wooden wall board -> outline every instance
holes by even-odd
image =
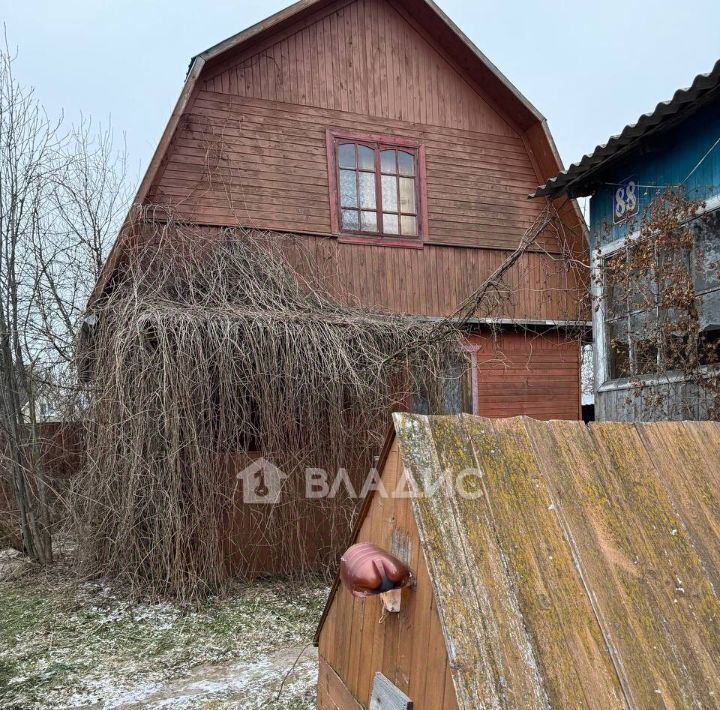
[[[417,525],[414,538],[422,547],[417,589],[412,594],[412,645],[409,680],[397,671],[401,638],[385,639],[376,673],[386,664],[398,677],[391,681],[414,699],[416,693],[436,707],[456,703],[459,708],[553,706],[604,708],[718,706],[720,676],[720,606],[714,581],[718,568],[717,480],[720,468],[720,426],[716,423],[598,424],[564,421],[543,422],[525,417],[500,420],[469,416],[439,417],[399,414],[394,417],[400,445],[396,468],[403,468],[414,481],[450,482],[469,468],[480,473],[477,496],[420,496],[408,508]],[[368,504],[361,537],[388,547],[398,517],[374,498]],[[446,653],[445,679],[426,665],[427,648],[435,659]],[[429,603],[433,614],[417,614]],[[330,616],[337,605],[337,594],[330,604]]]

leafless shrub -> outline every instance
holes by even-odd
[[[230,228],[217,235],[175,219],[166,209],[147,207],[137,213],[132,228],[139,236],[109,297],[96,308],[99,323],[96,338],[83,355],[92,359],[93,378],[87,465],[74,490],[81,553],[87,570],[120,576],[140,590],[189,599],[221,588],[229,573],[223,551],[238,484],[228,471],[228,457],[256,452],[288,474],[279,504],[258,511],[257,538],[247,545],[269,545],[285,552],[280,570],[289,573],[308,572],[334,562],[354,516],[356,501],[343,496],[323,501],[306,501],[302,474],[308,466],[334,472],[344,467],[357,488],[370,469],[393,407],[402,407],[422,389],[439,406],[444,364],[458,353],[459,331],[449,323],[440,327],[414,319],[340,304],[289,266],[282,236]],[[329,533],[318,551],[301,543],[312,532],[313,519]]]

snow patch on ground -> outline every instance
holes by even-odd
[[[317,651],[313,646],[306,646],[290,647],[261,657],[250,663],[237,663],[221,665],[204,665],[193,669],[187,678],[162,685],[138,687],[125,692],[116,692],[111,700],[106,694],[103,708],[187,708],[200,707],[208,702],[223,703],[249,709],[277,706],[272,703],[285,704],[289,707],[314,707],[314,689],[317,679]],[[70,699],[76,707],[88,704],[85,698],[76,696]],[[312,691],[308,705],[303,702],[308,690]]]
[[[239,585],[226,598],[209,600],[203,608],[191,611],[168,604],[134,604],[108,585],[99,583],[78,584],[67,574],[55,579],[22,559],[22,569],[0,579],[0,708],[198,708],[314,708],[317,656],[310,642],[328,591],[322,582],[290,586],[279,581]]]
[[[21,552],[11,548],[0,550],[0,582],[19,576],[32,564]]]

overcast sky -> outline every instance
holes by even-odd
[[[709,71],[720,56],[720,4],[719,0],[590,1],[494,0],[440,0],[441,7],[547,118],[565,164],[573,162],[679,89],[688,85],[696,74]],[[51,112],[62,110],[73,120],[82,112],[105,122],[109,117],[118,134],[125,133],[133,175],[144,171],[181,88],[189,60],[194,55],[289,4],[279,0],[0,0],[0,20],[6,24],[9,42],[20,49],[15,72],[24,83],[34,86],[40,99]]]

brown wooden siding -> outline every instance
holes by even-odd
[[[331,234],[325,136],[326,128],[354,129],[409,138],[425,144],[427,157],[428,235],[425,241],[431,243],[514,248],[543,205],[541,201],[528,201],[526,197],[537,181],[520,139],[498,143],[496,137],[457,131],[455,137],[431,127],[411,127],[400,122],[382,121],[365,116],[252,99],[241,99],[200,91],[197,95],[170,149],[165,167],[152,193],[152,200],[176,205],[185,216],[204,223],[254,225],[269,229]]]
[[[529,140],[526,126],[515,126],[509,106],[500,107],[392,0],[340,0],[266,38],[244,46],[205,68],[188,102],[147,199],[174,206],[188,219],[211,229],[236,225],[294,235],[287,249],[301,272],[316,278],[339,297],[374,308],[433,317],[448,316],[499,267],[543,208],[543,202],[526,199],[554,159],[547,139]],[[329,128],[395,136],[422,144],[425,154],[428,227],[422,250],[339,243],[332,235],[326,136]],[[525,413],[540,417],[579,417],[579,375],[577,342],[551,348],[508,336],[504,365],[495,362],[499,344],[487,363],[478,390],[482,413],[494,417]],[[478,317],[564,321],[587,320],[577,301],[586,285],[564,263],[539,250],[526,254],[506,276],[509,298]],[[567,204],[564,211],[569,237],[579,254],[585,244]],[[539,246],[556,253],[560,246],[550,235]],[[548,145],[536,156],[529,146]],[[536,354],[528,366],[528,347]]]
[[[477,354],[477,375],[476,380],[477,414],[488,417],[510,417],[524,414],[540,420],[555,419],[578,420],[581,414],[580,369],[578,341],[559,333],[534,334],[504,331],[496,335],[476,336],[469,338],[470,343],[481,347]]]
[[[40,449],[40,454],[45,475],[56,481],[66,480],[75,476],[83,464],[85,451],[84,438],[84,428],[81,422],[53,422],[38,422],[36,433]],[[4,435],[0,434],[0,454],[7,444]]]
[[[327,127],[403,136],[426,145],[429,224],[427,243],[513,248],[544,204],[526,198],[540,179],[525,141],[505,117],[480,95],[419,29],[384,0],[357,0],[278,36],[275,40],[236,58],[223,70],[205,79],[193,96],[150,196],[153,201],[175,204],[183,214],[204,224],[241,224],[277,230],[331,234],[325,136]]]
[[[358,703],[342,680],[322,656],[320,655],[319,660],[317,694],[317,710],[363,710],[363,707]]]
[[[243,485],[236,476],[261,456],[257,452],[226,454],[225,463],[230,479],[234,482],[232,505],[222,529],[225,562],[232,574],[243,579],[253,579],[274,575],[281,575],[301,569],[308,570],[323,570],[329,561],[334,564],[334,541],[349,536],[349,526],[345,523],[337,523],[332,520],[327,507],[309,504],[287,516],[273,505],[246,503],[243,498]]]
[[[450,314],[492,274],[507,259],[507,253],[501,250],[473,250],[456,247],[427,246],[421,251],[409,249],[381,249],[371,246],[338,243],[337,240],[306,237],[294,237],[296,249],[289,247],[287,252],[300,272],[309,270],[333,292],[371,307],[377,307],[391,311],[438,317]],[[582,316],[577,301],[578,285],[562,264],[540,253],[528,253],[506,275],[505,280],[512,294],[489,315],[499,318],[576,320]]]
[[[457,707],[444,639],[429,577],[409,499],[374,496],[372,505],[360,529],[356,542],[373,542],[388,550],[392,549],[393,534],[406,536],[409,542],[411,568],[417,573],[417,587],[403,593],[401,613],[386,615],[381,624],[382,605],[379,597],[356,598],[343,588],[338,590],[323,627],[319,641],[320,664],[327,663],[358,702],[367,707],[375,672],[381,672],[413,700],[415,710],[452,710]],[[404,475],[398,445],[395,441],[383,468],[382,479],[387,491],[396,490],[400,477]],[[318,684],[318,708],[344,708],[352,705],[331,704],[341,691],[330,687],[327,680]]]
[[[507,259],[507,252],[495,249],[471,249],[428,245],[422,250],[394,248],[378,248],[373,246],[341,243],[337,239],[298,235],[277,234],[273,236],[282,242],[282,249],[298,272],[326,288],[341,300],[387,311],[434,317],[448,316],[491,275]],[[586,317],[579,307],[577,293],[584,285],[576,283],[576,273],[566,271],[563,263],[538,252],[525,254],[504,276],[509,290],[508,298],[490,312],[478,315],[502,318],[556,320],[574,321]],[[199,239],[212,239],[220,233],[218,227],[198,230]],[[145,234],[140,224],[135,239],[142,239]]]
[[[205,77],[204,88],[209,91],[348,112],[401,121],[517,137],[517,133],[508,120],[471,86],[466,77],[405,12],[387,0],[357,0],[339,3],[240,55],[230,58],[227,64]]]

